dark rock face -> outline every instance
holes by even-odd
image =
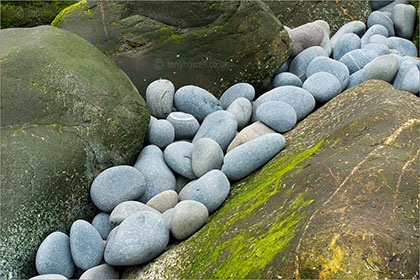
[[[75,1],[1,1],[1,28],[22,27],[30,27],[42,25],[46,24],[50,24],[60,11],[69,6],[75,3]]]
[[[328,22],[330,26],[332,35],[342,26],[346,23],[355,20],[359,20],[365,23],[371,11],[370,1],[366,0],[357,0],[351,1],[341,0],[313,1],[299,0],[295,1],[281,0],[276,0],[274,1],[264,1],[270,8],[276,17],[287,27],[294,28],[309,22],[317,20],[324,20]]]
[[[141,147],[150,117],[144,101],[127,76],[91,44],[70,32],[49,26],[32,28],[6,29],[0,31],[1,91],[1,180],[2,184],[1,213],[0,258],[2,262],[1,279],[29,278],[35,274],[34,262],[37,249],[42,240],[53,231],[67,231],[76,219],[90,220],[94,214],[94,208],[89,199],[89,187],[95,175],[102,170],[113,165],[133,163]]]
[[[285,136],[287,145],[277,156],[262,168],[232,187],[232,191],[224,204],[201,230],[184,242],[175,246],[149,265],[127,269],[123,275],[123,279],[178,278],[229,278],[314,279],[415,278],[418,273],[419,251],[418,237],[419,219],[418,214],[419,123],[418,110],[420,103],[419,98],[407,92],[399,91],[383,81],[371,80],[344,92],[307,117]]]
[[[149,83],[159,78],[171,79],[176,88],[189,84],[200,86],[218,97],[230,86],[239,82],[248,82],[261,92],[268,86],[275,71],[288,57],[291,43],[287,33],[280,22],[276,19],[266,5],[259,1],[200,1],[194,2],[184,1],[82,1],[66,9],[53,21],[52,25],[68,30],[86,39],[101,50],[130,77],[143,96]]]

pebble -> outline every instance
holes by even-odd
[[[79,280],[90,280],[109,279],[119,279],[119,274],[117,270],[111,266],[105,263],[94,267],[86,271],[80,276]]]
[[[366,80],[377,79],[385,81],[391,83],[394,78],[398,70],[398,60],[392,55],[383,55],[385,56],[380,56],[376,58],[369,63],[364,67]]]
[[[292,73],[288,72],[284,72],[277,75],[276,75],[272,82],[272,86],[274,87],[278,87],[287,85],[291,85],[295,86],[300,87],[302,86],[302,82],[299,77]]]
[[[257,118],[263,123],[275,130],[282,133],[287,131],[291,129],[296,125],[297,119],[296,113],[292,106],[282,101],[272,101],[270,102],[266,102],[260,105],[256,111]]]
[[[372,10],[377,10],[393,2],[393,0],[371,0],[371,6]]]
[[[177,141],[167,146],[164,152],[164,158],[169,167],[174,171],[179,174],[191,180],[197,179],[192,170],[192,152],[194,144],[184,141]]]
[[[261,104],[270,101],[282,101],[292,106],[296,113],[297,117],[297,121],[301,120],[309,114],[314,109],[315,105],[315,99],[308,91],[298,87],[292,86],[282,86],[271,90],[262,95],[255,101],[254,106],[255,112]]]
[[[408,91],[414,94],[418,94],[419,93],[420,85],[420,73],[418,68],[414,62],[410,61],[404,61],[399,68],[397,74],[393,83],[393,86],[399,90]]]
[[[174,99],[177,110],[193,115],[199,122],[203,121],[205,117],[209,114],[222,109],[222,107],[218,99],[209,92],[199,87],[191,85],[187,85],[180,88],[176,91]]]
[[[214,212],[225,200],[230,190],[230,182],[222,171],[218,170],[212,170],[201,177],[190,185],[186,191],[185,196],[186,200],[192,200],[200,202],[205,205],[210,213]]]
[[[357,71],[351,75],[350,74],[349,82],[347,86],[347,89],[351,88],[362,83],[366,81],[365,74],[365,70],[363,69],[359,69],[361,70]]]
[[[194,180],[190,182],[186,185],[184,187],[180,192],[179,195],[179,200],[182,201],[187,199],[186,196],[187,192],[190,187],[196,180]]]
[[[170,122],[174,128],[175,135],[175,139],[178,140],[188,140],[192,139],[198,130],[200,126],[199,122],[197,120],[193,115],[182,112],[171,112],[173,113],[169,114],[166,120]]]
[[[28,280],[67,280],[69,279],[63,276],[64,275],[56,274],[42,274],[44,275],[39,275],[31,278]]]
[[[375,51],[379,56],[389,54],[390,52],[390,50],[388,46],[384,44],[382,44],[368,43],[363,46],[362,49],[369,49]]]
[[[106,262],[110,265],[119,266],[136,265],[143,264],[153,259],[164,251],[169,241],[169,231],[161,215],[151,212],[142,212],[137,215],[131,216],[126,219],[115,229],[115,233],[111,232],[110,237],[107,242],[104,257]]]
[[[319,46],[315,46],[306,49],[300,53],[291,61],[290,68],[290,72],[296,75],[301,81],[301,84],[306,78],[306,70],[309,63],[315,58],[320,56],[327,57],[329,57],[327,53],[324,49]]]
[[[367,27],[369,28],[376,24],[382,25],[383,26],[387,29],[388,33],[388,36],[393,36],[395,35],[394,26],[392,20],[390,19],[381,12],[379,11],[373,11],[369,16],[367,20]]]
[[[187,238],[193,234],[204,225],[207,221],[209,214],[207,207],[203,204],[197,201],[189,200],[184,200],[179,203],[174,209],[171,221],[170,230],[173,236],[178,240],[183,240]]]
[[[272,134],[267,134],[245,143],[233,149],[225,155],[222,171],[230,180],[235,181],[242,179],[265,164],[274,156],[284,148],[285,140],[281,134],[274,133]]]
[[[371,36],[375,35],[376,34],[381,35],[385,37],[389,37],[389,34],[387,28],[382,25],[376,24],[372,26],[371,26],[361,38],[361,44],[362,46],[368,43]]]
[[[148,140],[150,144],[155,145],[162,149],[174,141],[175,135],[175,131],[173,126],[169,121],[160,119],[161,120],[155,120],[151,123],[148,134]]]
[[[341,62],[334,60],[330,58],[322,57],[317,57],[308,65],[307,72],[307,76],[311,76],[316,73],[321,72],[327,72],[337,77],[341,84],[341,90],[345,89],[348,83],[349,79],[349,71],[346,65]]]
[[[175,176],[165,161],[163,153],[160,148],[154,145],[149,145],[144,147],[136,160],[134,167],[135,168],[141,171],[145,178],[146,184],[145,193],[138,199],[142,202],[145,203],[158,193],[168,190],[175,190],[176,186],[176,180]]]
[[[159,79],[149,84],[146,90],[146,102],[150,110],[151,115],[159,119],[166,118],[168,114],[172,112],[175,88],[172,82],[168,80],[163,79]]]
[[[394,0],[389,4],[379,9],[379,11],[386,13],[392,13],[393,8],[397,5],[400,4],[409,4],[410,2],[410,0]]]
[[[275,131],[261,122],[259,121],[258,121],[246,127],[237,135],[236,136],[227,149],[227,152],[229,152],[236,147],[266,134],[273,133],[275,133]]]
[[[342,56],[351,51],[356,49],[360,49],[361,45],[361,41],[360,37],[353,33],[346,33],[338,40],[333,50],[333,58],[336,60],[340,60]]]
[[[238,130],[240,130],[248,124],[251,118],[252,114],[252,103],[248,99],[241,97],[236,99],[229,105],[229,106],[226,111],[232,114],[235,118],[238,124]]]
[[[323,39],[324,35],[324,31],[321,26],[315,23],[309,23],[302,25],[288,31],[290,38],[292,42],[291,57],[295,56],[302,51],[310,47],[315,46],[319,46]]]
[[[222,165],[224,156],[223,151],[218,143],[212,139],[208,138],[200,138],[194,145],[192,153],[192,168],[194,173],[198,178],[202,176],[208,172],[214,169],[220,169]]]
[[[101,212],[97,214],[92,221],[92,224],[98,232],[103,240],[106,240],[110,231],[111,231],[111,227],[109,223],[109,214],[107,213]]]
[[[323,29],[324,33],[324,35],[322,40],[320,44],[320,48],[321,46],[327,52],[328,56],[330,56],[332,52],[332,48],[330,40],[330,28],[329,23],[323,20],[317,20],[313,22],[317,24]]]
[[[303,85],[304,90],[305,89],[313,95],[315,99],[318,103],[325,103],[331,99],[339,94],[342,90],[342,86],[340,82],[337,77],[329,73],[325,72],[319,72],[314,74],[307,79]]]
[[[180,191],[184,188],[184,186],[190,182],[190,180],[180,175],[179,174],[176,178],[176,191],[179,195]]]
[[[387,39],[388,38],[384,36],[379,34],[374,34],[376,35],[373,35],[369,38],[368,43],[369,44],[373,43],[374,44],[383,44],[387,46],[389,49],[390,45]]]
[[[359,37],[363,35],[364,34],[366,30],[366,24],[360,21],[352,21],[345,24],[340,28],[339,29],[331,39],[331,43],[333,48],[334,48],[339,39],[345,34],[350,33],[354,33],[358,35]]]
[[[59,274],[64,276],[67,278],[71,278],[75,271],[75,266],[71,257],[70,244],[69,237],[65,234],[61,232],[53,232],[45,238],[39,247],[37,252],[35,261],[36,269],[39,274]]]
[[[291,60],[291,58],[290,58],[287,60],[276,70],[275,75],[280,74],[278,73],[286,72],[288,71]]]
[[[255,91],[254,87],[250,84],[246,83],[237,83],[230,87],[223,93],[219,99],[221,105],[224,111],[225,110],[231,105],[232,101],[233,102],[238,98],[242,97],[247,99],[250,101],[254,100],[255,95]]]
[[[401,55],[406,56],[408,56],[417,57],[418,53],[417,54],[417,49],[413,42],[410,41],[406,39],[397,37],[390,37],[387,39],[390,45],[390,48],[395,49],[399,51]]]
[[[339,61],[343,63],[347,66],[348,69],[350,74],[352,74],[358,71],[371,61],[378,56],[377,52],[372,50],[364,49],[359,49],[351,51],[343,56]]]
[[[162,218],[164,219],[165,224],[170,231],[171,224],[172,218],[172,217],[174,210],[174,208],[172,208],[167,210],[162,214]]]
[[[229,112],[225,111],[218,111],[208,115],[204,120],[198,131],[193,139],[192,143],[195,144],[199,139],[204,138],[209,138],[215,140],[219,144],[224,152],[228,146],[235,136],[237,130],[238,124],[234,115]]]
[[[146,190],[146,183],[144,175],[140,171],[133,167],[125,165],[119,165],[107,169],[101,172],[94,180],[90,189],[90,194],[92,202],[94,203],[96,207],[105,212],[110,212],[118,204],[125,201],[138,199]]]
[[[78,267],[83,270],[87,270],[98,265],[101,261],[103,257],[104,249],[104,245],[101,237],[99,233],[89,222],[82,220],[76,220],[72,225],[70,231],[70,245],[71,253],[74,264]]]
[[[125,201],[116,206],[112,212],[111,212],[109,220],[110,225],[114,228],[120,224],[127,218],[142,212],[153,212],[159,214],[161,213],[157,210],[143,203],[136,201]]]
[[[146,205],[157,210],[161,213],[162,213],[171,208],[175,207],[176,204],[177,206],[178,200],[178,194],[173,190],[169,190],[158,194],[149,200]]]

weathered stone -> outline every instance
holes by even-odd
[[[372,26],[371,26],[361,38],[361,44],[362,46],[368,43],[371,36],[378,34],[386,37],[389,37],[389,33],[387,29],[382,25],[376,24]]]
[[[332,47],[334,48],[336,44],[344,34],[350,33],[354,33],[360,37],[364,34],[366,30],[366,26],[364,22],[360,21],[352,21],[348,23],[347,23],[341,27],[331,39]]]
[[[365,71],[365,79],[368,80],[373,79],[377,79],[385,81],[391,83],[394,78],[398,70],[398,60],[392,55],[383,55],[385,56],[380,56],[376,58],[370,62],[363,68]]]
[[[298,78],[295,74],[288,72],[282,72],[274,77],[272,84],[273,87],[277,87],[281,86],[290,85],[300,87],[302,86],[302,82],[299,77]]]
[[[159,214],[161,213],[157,210],[143,203],[136,201],[126,201],[117,205],[111,213],[109,218],[109,222],[111,226],[115,228],[117,226],[122,223],[125,219],[131,216],[138,214],[142,212],[153,212]],[[109,235],[108,238],[109,240]]]
[[[347,67],[349,71],[350,75],[360,70],[361,69],[379,55],[376,51],[365,49],[356,49],[345,54],[340,60],[340,62],[344,63]]]
[[[308,65],[307,72],[307,77],[309,77],[316,73],[323,72],[327,72],[335,76],[340,81],[341,85],[341,90],[345,89],[348,83],[349,77],[349,70],[344,63],[329,58],[323,57],[318,57],[311,61],[312,62]]]
[[[251,118],[252,114],[252,102],[247,99],[243,97],[242,97],[235,99],[229,106],[226,110],[226,111],[230,113],[234,116],[236,120],[238,125],[237,130],[240,130],[248,124]]]
[[[160,79],[150,83],[146,89],[146,102],[149,107],[152,116],[157,117],[155,118],[161,119],[166,118],[172,111],[173,107],[173,103],[175,88],[171,81],[164,79]]]
[[[375,51],[379,56],[384,55],[390,54],[390,50],[388,46],[386,44],[382,44],[368,43],[363,46],[362,49],[369,49]]]
[[[254,100],[255,94],[255,90],[253,86],[247,83],[237,83],[226,90],[222,95],[219,100],[222,107],[225,110],[237,99],[242,97],[247,99],[250,101]]]
[[[296,124],[297,120],[296,113],[292,106],[282,101],[272,101],[261,104],[256,111],[256,113],[258,120],[270,127],[278,132],[282,133],[287,131],[293,128]]]
[[[339,80],[333,75],[329,73],[325,72],[319,72],[310,76],[305,82],[302,87],[312,94],[318,103],[324,103],[328,101],[337,95],[342,92],[342,86]]]
[[[347,279],[351,276],[358,279],[416,277],[418,272],[419,252],[418,236],[419,220],[417,213],[419,176],[419,99],[410,93],[398,91],[386,82],[371,80],[344,92],[303,120],[296,128],[285,134],[288,143],[284,150],[258,172],[233,186],[232,191],[225,203],[206,225],[188,240],[173,247],[152,263],[145,266],[130,268],[123,273],[123,278],[146,279],[216,278],[257,279],[265,278],[302,279]],[[367,262],[379,268],[391,266],[395,269],[373,269]]]
[[[223,151],[218,143],[212,139],[208,138],[201,138],[196,142],[192,151],[192,168],[194,173],[198,178],[202,176],[208,172],[214,169],[220,169],[222,165],[224,155]]]
[[[159,193],[148,201],[146,205],[155,209],[162,213],[171,208],[175,207],[178,202],[178,195],[175,191],[171,190],[170,190]]]
[[[324,33],[324,35],[320,45],[327,53],[329,57],[330,56],[332,52],[332,47],[330,39],[330,33],[331,33],[329,25],[326,21],[322,20],[317,20],[313,22],[317,24],[323,29]]]
[[[275,133],[275,131],[259,121],[257,121],[252,124],[246,127],[239,132],[231,143],[227,149],[227,152],[231,151],[234,148],[254,139],[269,133]]]
[[[79,280],[89,280],[108,279],[119,279],[119,274],[117,270],[111,266],[107,264],[101,264],[86,271],[80,276]]]
[[[342,35],[335,45],[333,51],[333,58],[336,60],[340,60],[342,56],[349,52],[353,50],[358,49],[361,47],[361,39],[356,34],[352,33],[347,33]]]
[[[418,55],[417,49],[414,43],[406,39],[397,37],[389,37],[387,40],[390,46],[390,48],[398,50],[401,55],[408,56],[417,57]]]
[[[367,28],[369,28],[374,25],[377,24],[379,24],[383,26],[388,30],[388,34],[389,36],[393,36],[395,35],[394,26],[392,20],[379,11],[373,11],[369,16],[367,22]]]
[[[150,125],[148,131],[148,140],[150,144],[155,145],[162,149],[163,149],[168,145],[174,141],[175,137],[175,130],[173,126],[170,121],[160,119],[158,120],[153,120]]]
[[[322,28],[318,24],[314,23],[309,23],[302,25],[288,31],[290,38],[292,42],[291,56],[293,57],[302,51],[310,47],[316,46],[320,45],[324,36],[324,32]]]
[[[92,224],[98,232],[103,240],[106,240],[111,229],[109,222],[109,214],[107,213],[101,212],[97,214],[92,221]]]
[[[91,220],[95,215],[93,205],[89,198],[89,187],[95,175],[112,165],[132,164],[142,145],[149,121],[149,114],[144,101],[125,74],[92,45],[72,33],[48,25],[34,28],[4,29],[0,30],[1,92],[1,159],[2,173],[0,259],[4,261],[0,270],[0,278],[27,279],[35,274],[34,261],[37,247],[48,234],[54,231],[67,231],[76,219]]]
[[[396,36],[401,37],[407,39],[412,39],[413,35],[416,18],[416,11],[415,6],[402,4],[397,4],[392,10],[392,15],[391,17],[395,28]]]
[[[408,91],[414,94],[418,94],[420,89],[420,74],[419,70],[416,65],[416,64],[410,61],[404,61],[400,66],[394,81],[393,84],[397,89],[402,90]]]
[[[168,121],[173,125],[175,132],[175,139],[178,140],[185,140],[192,139],[199,128],[200,125],[196,118],[193,115],[182,112],[172,112],[167,118]]]
[[[320,56],[327,57],[328,57],[328,55],[326,51],[322,48],[318,46],[314,46],[307,49],[306,49],[300,53],[292,60],[289,68],[290,72],[296,75],[301,81],[301,82],[305,80],[306,78],[306,70],[310,62],[315,58]]]
[[[198,201],[186,200],[179,203],[174,209],[172,216],[170,229],[172,234],[175,238],[179,240],[183,240],[187,238],[193,234],[205,224],[208,218],[209,214],[206,206]]]
[[[196,179],[196,177],[193,172],[192,167],[192,151],[194,146],[192,143],[184,141],[177,141],[167,146],[164,152],[164,157],[165,161],[172,170],[181,175],[191,180]]]
[[[276,19],[266,5],[258,1],[237,2],[213,1],[195,2],[173,1],[82,1],[64,11],[54,20],[53,25],[70,31],[89,41],[109,56],[132,80],[143,95],[148,84],[161,77],[173,82],[177,88],[189,84],[193,84],[204,88],[219,97],[226,89],[240,81],[252,84],[259,93],[268,86],[275,71],[288,57],[291,42],[281,23]]]
[[[64,276],[59,274],[42,274],[44,275],[39,275],[31,278],[28,280],[67,280],[69,279]]]

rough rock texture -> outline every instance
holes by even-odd
[[[167,1],[89,1],[85,0],[66,9],[53,21],[52,25],[71,31],[92,43],[109,56],[132,80],[139,90],[144,96],[147,85],[158,78],[163,77],[173,82],[176,88],[189,84],[200,86],[218,97],[229,87],[238,82],[248,82],[261,92],[268,86],[275,71],[289,57],[290,40],[282,25],[264,4],[259,1]]]
[[[291,1],[287,0],[276,0],[274,1],[264,1],[270,8],[278,19],[286,26],[293,28],[315,20],[324,20],[329,23],[331,30],[331,36],[342,26],[346,23],[355,20],[366,22],[367,18],[371,12],[370,1],[366,0],[354,0],[350,1],[344,0],[331,0],[319,1],[295,0]]]
[[[75,1],[1,1],[1,29],[15,27],[30,27],[47,24],[50,24],[60,11],[69,6],[75,3]]]
[[[141,147],[149,120],[149,114],[144,101],[125,74],[92,45],[74,34],[51,26],[32,28],[8,29],[0,30],[1,92],[1,215],[0,258],[2,262],[0,278],[28,278],[34,275],[34,260],[37,248],[43,239],[53,231],[67,231],[76,219],[91,220],[95,212],[89,198],[89,186],[96,174],[107,167],[120,164],[133,164],[136,156]]]
[[[419,98],[407,92],[398,91],[383,81],[371,80],[342,93],[299,123],[296,128],[285,134],[287,147],[261,169],[232,187],[232,191],[224,205],[213,215],[205,226],[188,240],[175,246],[153,262],[143,268],[133,267],[125,271],[123,279],[178,278],[220,279],[233,278],[258,279],[263,278],[282,279],[375,279],[416,278],[419,260],[418,227],[419,145],[418,141],[419,127],[418,109],[420,105]]]

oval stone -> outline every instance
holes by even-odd
[[[172,216],[170,229],[172,234],[175,238],[179,240],[183,240],[187,238],[193,234],[204,225],[207,221],[209,214],[207,207],[203,204],[197,201],[189,200],[184,200],[179,203],[174,209]]]
[[[257,121],[252,124],[246,127],[238,133],[227,149],[227,152],[242,144],[257,138],[263,135],[271,133],[275,133],[275,131],[266,125],[259,121]]]
[[[159,119],[166,118],[168,114],[172,112],[175,88],[172,82],[168,80],[164,79],[159,79],[149,84],[146,90],[146,102],[150,110],[151,115]]]
[[[106,240],[110,231],[111,231],[111,227],[109,223],[109,214],[107,213],[101,212],[97,214],[92,221],[92,224],[98,232],[103,240]]]
[[[289,71],[297,76],[301,81],[301,82],[305,80],[306,78],[306,71],[308,64],[315,58],[320,56],[327,57],[328,57],[326,50],[319,46],[314,46],[309,48],[308,48],[299,53],[296,57],[293,58],[290,65]]]
[[[190,185],[187,189],[185,195],[186,200],[194,200],[200,202],[205,205],[210,213],[214,212],[225,200],[230,190],[230,183],[228,179],[222,171],[218,170],[212,170],[201,177]]]
[[[164,219],[165,224],[169,230],[170,230],[172,218],[173,213],[174,209],[175,208],[172,208],[167,210],[162,214],[162,218]]]
[[[180,88],[175,92],[175,105],[178,110],[193,115],[199,122],[203,121],[206,116],[211,113],[223,109],[218,99],[209,92],[199,87],[191,85],[187,85]]]
[[[198,178],[202,176],[208,172],[214,169],[220,169],[222,165],[223,161],[223,155],[224,157],[223,151],[218,143],[212,139],[208,138],[200,138],[195,144],[193,148],[192,155],[192,168],[194,173]]]
[[[349,71],[350,75],[358,71],[371,61],[376,57],[379,55],[376,51],[365,49],[358,49],[349,52],[344,55],[340,60],[340,62],[344,63],[347,67]]]
[[[228,153],[226,155],[224,159],[224,163],[222,167],[222,171],[230,180],[235,181],[239,180],[247,176],[265,164],[275,155],[282,150],[285,144],[285,138],[280,134],[275,133],[271,134],[267,134],[245,143],[233,149]]]
[[[400,90],[408,91],[414,94],[418,94],[420,89],[420,73],[418,68],[414,62],[410,61],[404,61],[399,68],[397,74],[393,83],[394,87],[395,87]]]
[[[163,153],[157,146],[153,145],[149,145],[144,147],[138,157],[134,166],[137,169],[141,171],[145,178],[146,184],[145,193],[138,199],[142,202],[145,203],[151,198],[157,194],[164,191],[169,190],[175,190],[176,184],[176,180],[175,176],[169,167],[164,159]]]
[[[119,279],[119,274],[117,270],[108,264],[105,263],[94,267],[86,271],[80,276],[79,280],[90,280],[109,279]]]
[[[125,219],[131,216],[136,215],[142,212],[153,212],[159,214],[160,214],[160,212],[153,208],[143,203],[136,201],[125,201],[116,206],[112,212],[111,213],[109,218],[109,222],[112,227],[115,227],[122,223]]]
[[[197,120],[193,115],[181,112],[171,112],[173,113],[169,114],[166,120],[170,122],[174,128],[175,135],[175,139],[178,140],[188,140],[193,138],[200,126],[199,122]]]
[[[376,34],[382,35],[385,37],[389,37],[389,33],[386,27],[382,26],[384,25],[374,24],[376,25],[371,26],[361,38],[361,44],[362,46],[368,43],[371,36],[375,35]]]
[[[137,199],[145,192],[146,186],[146,182],[142,173],[134,167],[123,165],[122,165],[109,168],[103,171],[96,177],[91,186],[90,193],[91,198],[96,207],[105,212],[110,212],[115,206],[124,201]]]
[[[111,265],[118,266],[137,265],[145,263],[153,259],[164,251],[169,241],[169,231],[161,215],[151,212],[142,212],[136,215],[131,216],[124,220],[115,230],[115,232],[111,232],[110,237],[107,242],[104,257],[106,262]]]
[[[151,124],[148,131],[148,139],[150,144],[155,145],[162,149],[163,149],[168,145],[174,141],[175,135],[175,131],[173,126],[169,121],[159,119],[161,120],[154,120]]]
[[[366,80],[375,79],[382,80],[388,82],[392,82],[398,70],[398,60],[392,55],[383,55],[385,56],[380,56],[376,58],[369,63],[363,68],[365,71],[365,76]]]
[[[309,77],[303,84],[303,88],[305,89],[313,95],[315,99],[319,103],[325,103],[334,97],[341,93],[341,84],[337,77],[329,73],[325,72],[318,72]]]
[[[339,60],[347,53],[353,50],[358,49],[361,47],[361,41],[360,37],[353,33],[347,33],[342,36],[341,37],[336,44],[333,50],[333,57],[335,60]]]
[[[413,5],[400,4],[396,4],[392,10],[391,18],[393,22],[395,29],[396,36],[401,37],[407,39],[412,39],[413,35],[414,27],[416,19],[416,9]]]
[[[169,167],[177,173],[191,180],[197,179],[192,170],[192,162],[191,164],[192,156],[192,152],[194,144],[184,141],[177,141],[167,146],[164,152],[164,158]]]
[[[365,71],[364,69],[360,69],[360,70],[356,72],[351,75],[350,74],[349,82],[347,86],[347,89],[351,88],[366,81],[365,75]]]
[[[345,89],[348,83],[350,73],[346,65],[341,62],[329,58],[323,57],[318,57],[311,61],[312,62],[308,65],[307,72],[307,77],[311,76],[316,73],[321,72],[327,72],[337,77],[341,84],[341,90]]]
[[[82,220],[76,220],[72,225],[70,231],[70,246],[72,258],[75,265],[83,270],[87,270],[93,267],[98,265],[101,261],[103,256],[104,250],[104,245],[101,237],[99,233],[91,224],[86,221]]]
[[[366,24],[360,21],[352,21],[343,25],[334,35],[331,39],[331,43],[333,48],[334,48],[336,44],[343,35],[349,33],[354,33],[358,35],[359,37],[363,35],[364,34],[366,30]]]
[[[232,114],[235,118],[238,124],[238,130],[240,130],[248,124],[251,118],[252,114],[252,103],[248,99],[241,97],[236,99],[229,105],[229,107],[225,110],[228,112]]]
[[[315,46],[319,46],[322,41],[324,36],[324,32],[322,28],[318,24],[311,22],[313,23],[307,23],[303,25],[297,27],[288,31],[292,44],[291,57],[295,56],[302,51],[310,47]]]
[[[389,37],[387,40],[390,46],[390,48],[394,49],[400,52],[401,55],[408,56],[417,57],[418,55],[417,49],[413,42],[410,41],[406,39],[397,37]]]
[[[44,275],[39,275],[31,278],[28,280],[67,280],[69,279],[63,276],[64,275],[56,274],[42,274]]]
[[[272,82],[272,86],[274,87],[278,87],[282,86],[289,85],[300,87],[302,86],[302,82],[299,77],[298,78],[295,74],[288,72],[284,72],[275,76]]]
[[[367,20],[367,27],[369,28],[374,25],[377,24],[384,26],[387,29],[388,33],[389,36],[393,36],[395,35],[394,26],[392,20],[379,11],[373,11],[369,16]]]
[[[376,51],[379,56],[381,55],[385,55],[390,53],[390,50],[388,46],[384,44],[382,44],[368,43],[363,46],[362,49],[369,49],[375,51]]]
[[[154,209],[155,209],[161,213],[165,212],[167,210],[176,206],[178,202],[178,195],[175,191],[171,190],[169,190],[158,194],[149,200],[146,205]]]
[[[237,130],[238,124],[235,117],[229,112],[225,111],[218,111],[208,115],[204,120],[198,131],[193,139],[192,143],[195,144],[199,139],[204,138],[209,138],[215,140],[219,144],[224,152],[228,146],[235,136]]]
[[[270,102],[267,102],[258,107],[256,111],[257,118],[262,122],[271,128],[279,132],[285,132],[293,128],[296,124],[297,120],[296,113],[292,106],[284,102],[280,101],[274,101]]]
[[[45,238],[38,249],[35,261],[36,269],[39,274],[59,274],[64,276],[67,278],[71,278],[75,271],[75,266],[71,257],[70,244],[69,237],[65,234],[61,232],[53,232]]]
[[[221,105],[224,110],[226,110],[231,104],[231,103],[237,99],[242,97],[247,99],[250,101],[254,100],[255,95],[255,91],[254,87],[250,84],[246,83],[237,83],[228,88],[222,95],[219,99]]]

